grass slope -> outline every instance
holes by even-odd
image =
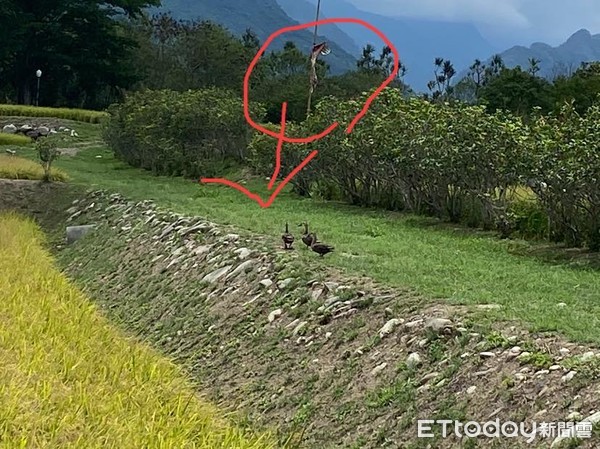
[[[149,349],[120,335],[54,267],[52,260],[42,247],[42,234],[33,223],[13,215],[1,215],[0,220],[0,291],[4,292],[0,305],[0,388],[0,447],[88,448],[260,448],[273,447],[266,438],[247,437],[243,431],[229,426],[214,407],[199,399],[178,368]]]
[[[573,340],[600,342],[600,274],[585,263],[549,263],[541,258],[518,255],[545,248],[541,245],[515,241],[500,241],[493,236],[440,225],[435,221],[402,214],[369,210],[299,198],[285,190],[270,208],[263,209],[233,189],[173,178],[156,177],[115,160],[111,152],[101,146],[90,146],[72,158],[64,157],[56,165],[66,171],[76,184],[118,191],[135,199],[150,199],[177,212],[202,216],[219,223],[230,224],[279,239],[287,220],[298,237],[300,229],[294,225],[307,220],[321,240],[334,245],[337,252],[327,256],[325,263],[396,286],[408,286],[431,298],[444,298],[455,304],[499,304],[504,307],[499,311],[489,313],[492,319],[518,319],[530,324],[533,330],[559,331]],[[246,187],[267,198],[266,181],[248,180]],[[79,132],[84,140],[98,140],[98,129],[91,126]],[[301,256],[307,258],[315,255],[309,253]]]

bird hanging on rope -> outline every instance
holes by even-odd
[[[312,49],[310,58],[311,62],[311,73],[310,78],[311,88],[311,92],[313,92],[318,83],[318,79],[316,71],[316,65],[319,54],[325,56],[331,53],[331,51],[328,46],[326,42],[322,42],[322,43],[314,45]]]

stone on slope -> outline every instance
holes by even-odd
[[[256,261],[254,260],[249,260],[242,263],[235,268],[231,273],[227,275],[226,279],[234,278],[235,277],[240,274],[249,272],[252,268]]]
[[[213,283],[217,281],[226,274],[227,274],[232,267],[233,266],[230,265],[223,267],[214,271],[213,272],[208,274],[203,278],[201,282],[204,282]]]
[[[383,338],[393,332],[393,331],[398,325],[402,324],[403,320],[397,319],[391,319],[380,329],[379,334],[379,338]]]
[[[271,312],[268,317],[268,322],[271,323],[280,316],[281,316],[283,312],[282,309],[278,309]]]
[[[80,239],[96,228],[96,225],[83,225],[81,226],[70,226],[66,228],[66,233],[67,243],[72,243]]]

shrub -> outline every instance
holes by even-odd
[[[344,129],[361,109],[370,93],[366,93],[359,99],[342,102],[334,98],[328,98],[320,102],[311,116],[301,127],[304,137],[319,133],[338,120],[341,126],[326,138],[293,150],[295,154],[305,154],[314,149],[319,149],[319,155],[305,175],[305,182],[324,185],[333,183],[339,190],[344,200],[352,204],[423,213],[473,225],[492,227],[500,216],[506,213],[508,205],[507,195],[519,184],[527,164],[527,157],[523,150],[528,141],[525,127],[519,119],[503,113],[488,115],[482,107],[451,104],[436,105],[419,98],[406,100],[397,89],[385,89],[349,136]],[[263,144],[265,138],[256,135],[253,147]]]
[[[579,246],[586,245],[594,250],[600,250],[600,153],[597,149],[600,145],[600,107],[597,105],[590,108],[586,115],[577,114],[572,103],[564,106],[558,115],[538,118],[532,125],[536,138],[534,142],[534,162],[531,168],[532,187],[549,216],[549,236],[556,241],[564,241],[570,245]]]
[[[129,96],[123,104],[109,108],[110,118],[105,127],[104,137],[117,156],[132,165],[152,171],[156,174],[193,177],[218,175],[220,170],[229,162],[238,163],[245,159],[252,128],[247,123],[243,113],[242,100],[234,93],[223,89],[212,88],[196,91],[178,92],[166,90],[137,92]],[[256,122],[262,120],[265,111],[261,105],[251,105],[251,115]]]
[[[275,157],[278,139],[256,131],[249,145],[249,151],[248,160],[255,172],[263,176],[272,176],[275,166]],[[310,152],[307,145],[284,143],[283,145],[281,159],[281,169],[278,180],[282,180],[308,156]],[[290,183],[296,193],[302,196],[310,196],[312,187],[317,181],[314,158],[299,174],[292,179]],[[289,123],[286,126],[286,136],[291,137],[304,137],[303,132],[305,128],[301,125]],[[268,124],[262,126],[271,131],[280,132],[280,126]]]
[[[52,163],[60,156],[60,152],[57,148],[56,138],[47,137],[38,140],[36,143],[36,149],[44,174],[42,180],[49,183],[52,179]]]

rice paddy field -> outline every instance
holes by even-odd
[[[256,435],[247,430],[233,426],[217,408],[197,395],[192,384],[174,364],[148,347],[127,337],[111,326],[95,306],[56,269],[52,258],[44,246],[44,235],[33,221],[11,213],[0,214],[0,322],[0,448],[138,448],[259,449],[276,447],[268,435]]]
[[[0,178],[23,180],[43,180],[44,172],[41,165],[33,160],[9,155],[0,155]],[[69,179],[67,175],[64,171],[57,169],[51,169],[51,180],[56,181],[64,182]]]

